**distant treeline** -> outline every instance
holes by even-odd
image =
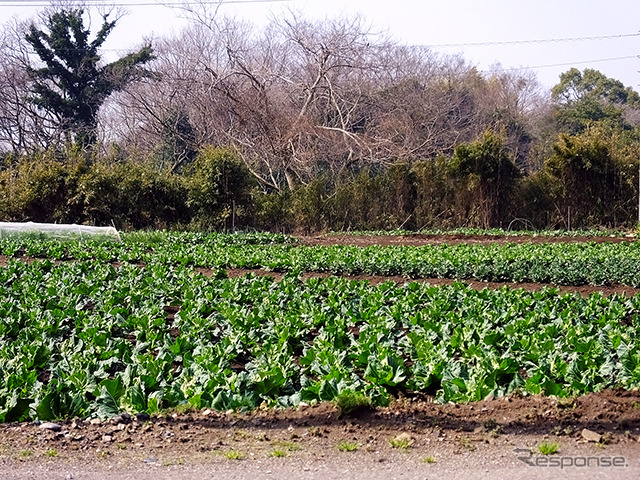
[[[342,177],[319,175],[309,183],[291,190],[265,191],[235,152],[229,149],[208,147],[199,152],[193,163],[179,173],[157,168],[151,161],[97,157],[65,153],[62,159],[52,152],[16,159],[6,157],[0,179],[3,195],[0,199],[0,217],[4,220],[114,225],[120,229],[173,228],[224,230],[253,228],[289,232],[310,232],[332,230],[355,230],[449,228],[464,226],[533,229],[569,229],[599,227],[620,228],[634,225],[637,218],[637,163],[628,158],[617,158],[610,150],[612,139],[597,129],[589,129],[579,136],[565,136],[553,147],[554,153],[539,171],[525,174],[511,161],[499,135],[489,131],[476,141],[458,146],[452,156],[367,169]]]
[[[344,19],[314,23],[296,18],[277,19],[263,30],[227,19],[209,23],[195,15],[189,27],[174,37],[162,38],[106,65],[101,61],[100,48],[117,23],[106,18],[93,36],[83,9],[61,7],[33,22],[5,27],[0,34],[0,220],[112,224],[122,229],[154,228],[257,229],[295,231],[446,228],[450,227],[617,228],[635,225],[638,215],[640,96],[633,90],[595,70],[568,69],[551,92],[543,92],[531,72],[479,71],[459,57],[442,57],[425,48],[402,46],[369,31],[362,19]]]

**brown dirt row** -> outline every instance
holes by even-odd
[[[505,287],[516,289],[522,288],[527,291],[536,291],[546,287],[555,287],[562,293],[578,293],[583,296],[587,296],[593,293],[599,293],[606,296],[616,294],[625,295],[629,297],[640,293],[640,288],[621,285],[595,286],[590,285],[576,286],[566,286],[549,284],[508,282],[486,282],[466,279],[462,281],[472,288],[479,290],[486,289],[497,289]],[[369,281],[373,286],[389,281],[401,284],[408,282],[421,282],[436,286],[441,285],[449,285],[461,280],[437,278],[431,278],[411,279],[399,276],[363,275],[342,275],[345,279]],[[272,277],[277,281],[283,278],[285,274],[281,272],[268,271],[261,269],[225,269],[229,277],[240,277],[250,274]],[[301,275],[301,279],[306,280],[310,278],[328,278],[333,274],[318,272],[308,272]],[[206,268],[196,267],[195,271],[199,272],[206,276],[214,275],[215,270]],[[6,266],[11,257],[0,255],[0,267]],[[30,257],[19,257],[18,260],[28,263],[37,260]]]
[[[562,293],[577,293],[586,296],[596,292],[607,296],[615,294],[630,296],[640,293],[640,288],[631,287],[622,285],[600,286],[587,285],[583,286],[562,286],[549,284],[506,282],[487,282],[471,280],[461,280],[476,290],[489,289],[499,289],[505,287],[516,289],[522,288],[527,291],[537,291],[547,287],[555,287]],[[368,281],[374,286],[389,281],[401,284],[408,282],[421,282],[436,286],[441,285],[450,285],[459,280],[438,278],[409,279],[401,276],[355,275],[342,275],[343,278]],[[227,275],[232,278],[241,277],[249,274],[272,277],[277,281],[283,278],[286,273],[267,271],[260,269],[226,269]],[[329,273],[308,272],[301,275],[302,281],[312,278],[327,278],[333,275]],[[214,275],[215,270],[203,268],[196,268],[196,271],[206,276]]]
[[[450,474],[470,465],[521,470],[533,472],[516,460],[515,448],[535,449],[542,441],[558,443],[563,454],[598,456],[623,455],[628,462],[637,460],[640,449],[640,397],[639,393],[615,390],[568,399],[535,396],[494,399],[468,404],[435,404],[427,397],[400,400],[385,408],[360,412],[354,416],[344,416],[330,403],[285,410],[260,410],[250,413],[223,413],[206,410],[161,415],[139,421],[135,419],[97,422],[70,420],[59,422],[60,431],[52,431],[32,423],[0,425],[0,478],[75,478],[75,476],[51,477],[51,471],[80,467],[101,473],[97,475],[86,474],[77,478],[105,478],[109,469],[118,468],[121,474],[135,472],[130,478],[151,478],[164,471],[170,479],[170,466],[184,466],[185,472],[178,478],[199,478],[186,474],[194,469],[220,469],[224,463],[235,462],[235,455],[244,458],[244,466],[231,469],[236,473],[226,478],[243,478],[241,471],[265,464],[277,472],[302,464],[300,475],[310,475],[328,464],[330,471],[312,478],[353,478],[339,473],[351,466],[376,472],[391,469],[395,473],[417,471],[431,474],[443,469],[442,478],[460,478]],[[616,470],[616,478],[634,478],[628,468]],[[394,448],[391,439],[404,439],[407,448]],[[350,445],[356,452],[344,452],[340,445]],[[19,472],[15,477],[3,477],[2,472]],[[437,464],[425,466],[426,458]],[[276,456],[288,456],[273,463]],[[407,478],[426,478],[422,474]],[[276,478],[301,478],[292,475]],[[489,475],[474,478],[493,478]],[[589,434],[599,437],[597,442]]]
[[[525,243],[541,244],[546,243],[582,243],[586,242],[605,243],[627,243],[640,240],[633,234],[625,236],[565,236],[523,235],[519,236],[501,235],[435,234],[382,235],[348,235],[332,234],[330,235],[306,236],[297,237],[303,245],[344,245],[367,246],[380,245],[384,246],[397,245],[414,246],[444,244],[454,245],[461,244],[492,244]]]

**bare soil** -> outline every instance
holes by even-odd
[[[556,288],[562,293],[577,293],[586,296],[596,292],[607,296],[617,294],[630,296],[640,293],[640,288],[621,285],[597,286],[590,285],[576,286],[568,286],[549,284],[514,282],[488,282],[472,280],[463,280],[464,283],[477,290],[487,289],[498,289],[504,287],[515,289],[521,288],[527,291],[536,291],[546,287]],[[392,281],[401,284],[408,282],[416,282],[427,283],[431,285],[450,285],[459,280],[438,278],[421,278],[417,279],[398,276],[360,275],[342,275],[343,278],[368,281],[374,286],[388,281]],[[242,277],[248,274],[272,277],[277,281],[283,278],[285,274],[281,272],[266,271],[261,269],[226,269],[227,275],[231,277]],[[333,274],[322,272],[307,272],[299,276],[303,281],[310,278],[328,278]],[[217,271],[204,268],[196,268],[196,271],[206,276],[213,276]]]
[[[636,478],[640,472],[640,396],[637,392],[607,391],[571,399],[560,399],[538,396],[501,398],[468,404],[435,404],[427,397],[404,398],[383,409],[360,411],[351,416],[344,415],[331,404],[304,406],[294,410],[260,410],[250,413],[220,413],[207,410],[172,414],[144,419],[118,419],[97,423],[75,420],[60,422],[60,431],[48,430],[34,423],[0,425],[0,478],[214,478],[222,472],[229,478],[391,478],[428,478],[437,473],[438,478],[456,478],[466,471],[474,478],[539,478],[550,478],[561,473],[559,467],[535,468],[524,462],[549,462],[548,458],[535,452],[543,441],[560,445],[554,458],[575,464],[565,466],[565,474],[583,475],[588,470],[577,465],[578,458],[593,457],[593,462],[612,457],[624,457],[624,466],[607,469],[592,462],[588,476],[604,478]],[[584,429],[601,436],[600,442],[589,441]],[[406,446],[393,447],[392,439],[404,441]]]
[[[505,478],[512,480],[534,478],[577,478],[640,479],[640,392],[615,390],[568,399],[538,396],[510,397],[465,404],[435,404],[430,397],[420,395],[399,399],[387,408],[358,411],[348,417],[329,403],[284,410],[261,409],[248,413],[202,411],[174,412],[149,418],[118,418],[103,422],[75,420],[57,422],[60,428],[57,432],[36,423],[0,424],[0,479],[143,479],[202,480],[212,478],[249,479],[291,478],[402,479]],[[305,244],[349,243],[358,245],[389,244],[423,244],[447,241],[518,242],[520,237],[419,236],[403,237],[318,237],[302,239]],[[635,294],[639,290],[625,287],[561,287],[567,291]],[[558,452],[547,457],[537,450],[542,442],[557,443]],[[352,277],[376,283],[390,280],[404,282],[404,277]],[[526,241],[586,241],[574,238],[526,237]],[[469,282],[475,288],[498,288],[504,284]],[[528,289],[542,288],[535,284],[505,284]],[[621,239],[589,237],[588,241],[625,241]],[[249,270],[228,270],[230,276],[245,275]],[[441,279],[424,279],[433,284],[451,283]],[[393,438],[407,446],[392,446]],[[278,277],[274,272],[251,271]],[[623,463],[610,467],[612,459]],[[7,263],[0,257],[0,266]]]
[[[333,234],[329,235],[307,236],[298,237],[301,243],[307,245],[350,245],[363,246],[382,245],[386,246],[393,245],[407,245],[418,246],[423,245],[446,244],[454,245],[461,244],[487,244],[528,243],[540,244],[545,243],[582,243],[586,242],[603,243],[620,243],[637,241],[636,235],[620,236],[555,236],[533,235],[478,235],[456,234],[418,234],[396,235],[348,235]]]

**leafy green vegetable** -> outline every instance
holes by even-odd
[[[92,260],[56,264],[47,259],[28,263],[10,261],[0,272],[0,421],[96,416],[106,418],[121,412],[154,412],[179,405],[223,409],[253,409],[260,405],[295,406],[301,402],[330,401],[356,393],[379,405],[403,390],[433,394],[439,402],[464,402],[515,392],[566,396],[619,387],[629,389],[640,386],[640,297],[559,294],[555,288],[534,292],[506,288],[476,291],[459,282],[442,288],[416,283],[377,285],[333,277],[302,281],[293,273],[278,281],[253,275],[228,279],[223,272],[208,278],[176,262],[164,262],[160,251],[151,254],[145,267]],[[394,270],[393,250],[370,250],[369,255],[378,255],[380,269]],[[350,251],[320,250],[308,260],[318,266]],[[424,265],[432,261],[417,250],[406,250]],[[299,262],[297,248],[290,251],[292,263]],[[367,268],[363,257],[355,257],[361,268]],[[451,264],[459,261],[449,252]],[[284,251],[292,247],[273,245]]]

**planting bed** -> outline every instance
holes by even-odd
[[[297,239],[270,235],[223,236],[155,234],[115,244],[62,245],[49,242],[0,242],[0,419],[0,461],[22,476],[30,465],[55,462],[74,469],[82,458],[96,469],[118,460],[126,470],[141,463],[165,467],[183,464],[213,469],[229,468],[229,450],[270,465],[279,454],[311,466],[304,472],[322,471],[318,463],[362,462],[365,467],[382,459],[399,468],[403,462],[448,477],[443,462],[459,471],[476,462],[508,469],[514,464],[513,447],[534,447],[546,437],[561,442],[565,453],[591,451],[584,429],[601,436],[600,447],[635,459],[640,430],[640,335],[639,248],[628,239],[603,237],[393,236],[333,236]],[[388,440],[403,434],[410,445],[399,456]],[[358,452],[349,460],[336,447],[339,442],[352,442]],[[346,414],[345,400],[373,407]],[[536,282],[518,283],[518,278],[548,278],[556,284]],[[58,422],[61,431],[51,431],[36,423]],[[117,416],[123,413],[151,415],[148,420]],[[618,478],[635,471],[635,464],[615,472]],[[421,461],[433,454],[438,464],[425,466]],[[136,470],[136,479],[149,473]]]

